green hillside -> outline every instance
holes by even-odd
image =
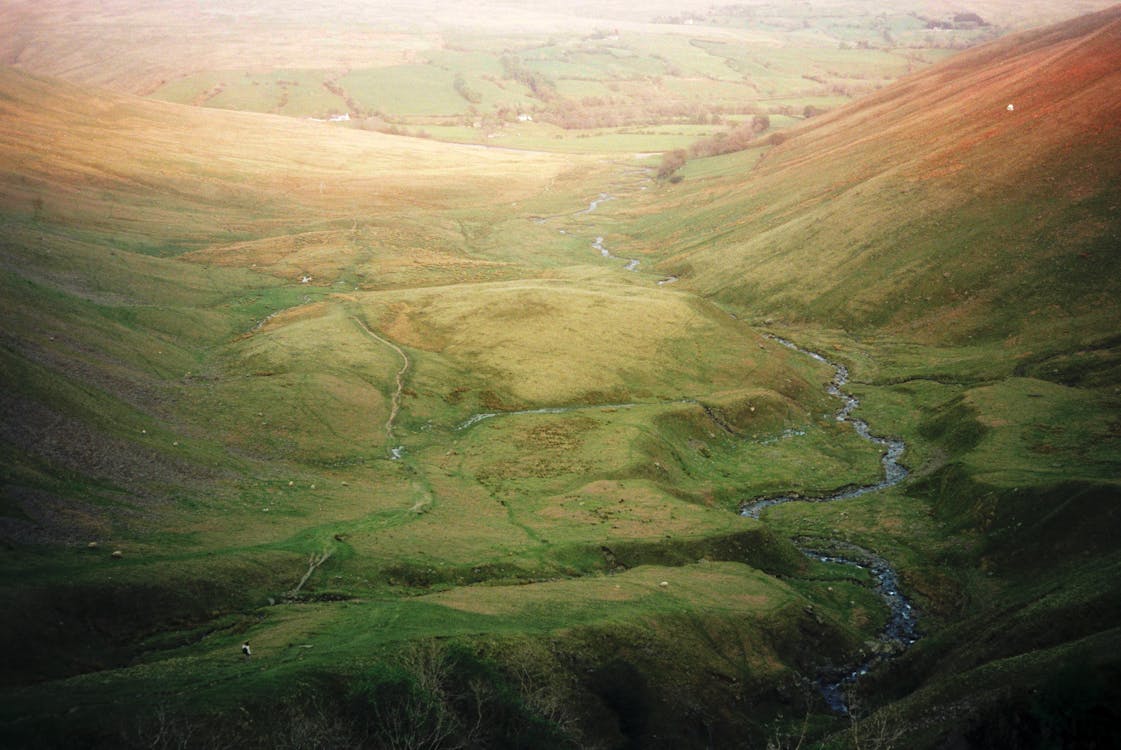
[[[318,137],[328,126],[262,116],[211,112],[98,93],[7,69],[2,73],[4,265],[3,597],[16,617],[4,619],[4,733],[10,745],[144,744],[162,732],[244,735],[232,712],[244,706],[260,743],[275,747],[278,732],[310,731],[301,718],[266,729],[271,704],[322,706],[307,721],[326,732],[351,691],[374,710],[436,712],[459,736],[470,727],[460,694],[420,693],[429,667],[471,691],[470,669],[490,674],[477,711],[508,718],[489,732],[499,738],[523,733],[561,744],[633,732],[606,694],[630,687],[630,671],[682,674],[681,690],[708,696],[707,676],[716,668],[779,711],[771,692],[817,658],[810,642],[830,653],[851,650],[880,618],[876,597],[856,582],[836,582],[851,598],[823,596],[832,572],[808,574],[809,567],[786,540],[735,513],[738,497],[796,487],[811,493],[876,477],[877,451],[827,416],[832,403],[819,385],[826,369],[765,339],[718,308],[608,263],[592,245],[612,215],[587,213],[589,184],[638,193],[646,174],[629,163],[473,149],[358,132]],[[649,731],[680,732],[673,696],[658,689],[649,695]],[[646,654],[624,668],[613,661],[645,631]],[[735,715],[706,720],[728,733],[748,720]],[[795,454],[774,443],[787,431],[800,435]],[[784,634],[805,625],[811,640],[791,646]],[[732,664],[715,643],[737,644],[743,658]],[[255,644],[251,666],[240,660],[239,643]]]
[[[981,47],[793,131],[779,146],[689,162],[679,183],[665,186],[632,210],[631,241],[666,258],[657,265],[681,284],[770,330],[821,350],[836,349],[854,372],[854,390],[872,424],[891,424],[907,439],[914,480],[875,498],[819,507],[786,505],[762,516],[784,534],[814,538],[838,534],[877,550],[893,549],[908,584],[931,596],[927,616],[944,624],[877,679],[881,717],[918,745],[960,742],[979,747],[1090,746],[1115,717],[1117,586],[1121,457],[1117,247],[1121,232],[1119,133],[1121,13],[1117,9]]]

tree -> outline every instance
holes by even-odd
[[[470,87],[460,72],[456,74],[452,87],[468,102],[472,105],[478,104],[482,101],[482,97],[480,93]]]

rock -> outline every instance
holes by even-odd
[[[668,581],[662,581],[658,585],[662,588],[668,588],[669,585]]]
[[[111,557],[115,559],[123,559],[123,551],[118,549],[119,550],[115,550],[111,553]]]
[[[99,543],[96,541],[92,541],[87,544],[87,548],[93,550],[91,549],[96,549],[99,547]]]

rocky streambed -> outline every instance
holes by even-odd
[[[885,559],[866,549],[841,540],[829,539],[812,544],[795,539],[804,555],[822,562],[848,565],[866,570],[874,580],[875,589],[890,612],[888,622],[876,638],[869,655],[858,663],[824,670],[817,678],[818,687],[830,708],[837,713],[848,714],[845,691],[876,665],[896,656],[918,640],[916,613],[911,603],[900,591],[897,572]],[[776,336],[768,336],[774,341],[832,367],[835,373],[826,390],[843,403],[835,415],[837,421],[850,423],[859,436],[883,448],[881,481],[866,485],[845,487],[819,497],[789,495],[752,499],[740,507],[743,515],[757,519],[765,509],[791,502],[832,502],[877,492],[901,483],[908,476],[908,470],[899,461],[906,447],[902,440],[878,436],[872,433],[867,423],[851,416],[859,404],[859,399],[842,389],[850,377],[846,367]]]

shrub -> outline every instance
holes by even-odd
[[[687,157],[685,150],[681,149],[677,149],[663,154],[662,163],[658,171],[658,179],[664,179],[668,178],[672,175],[686,163]]]

